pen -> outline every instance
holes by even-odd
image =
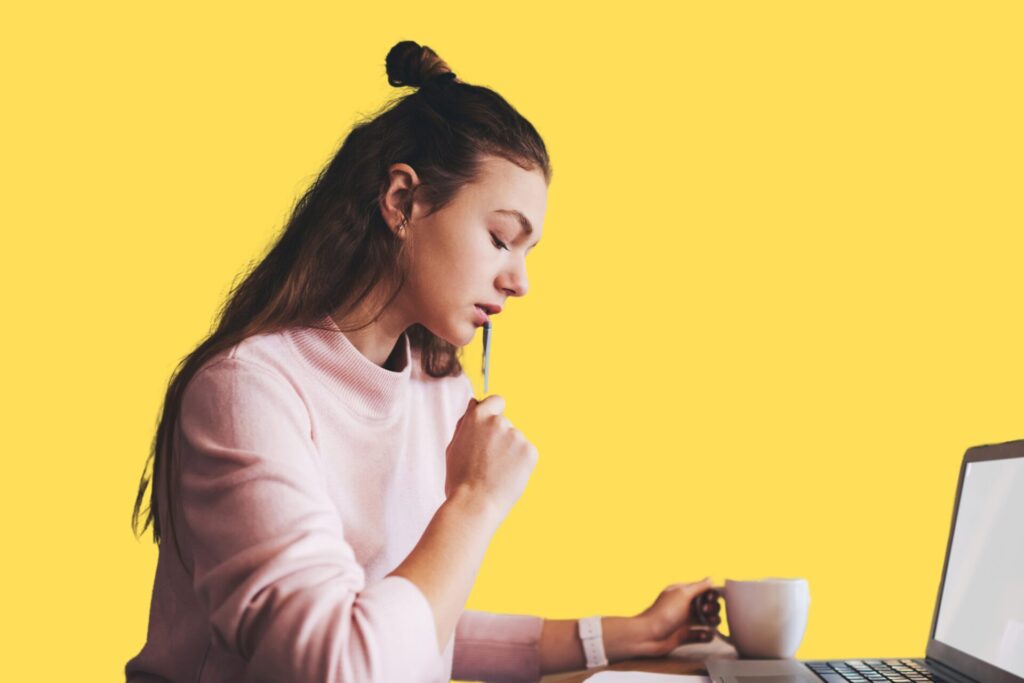
[[[488,320],[483,327],[483,393],[486,395],[488,391],[489,375],[490,348],[491,334],[491,322]]]

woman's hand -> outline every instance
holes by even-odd
[[[501,414],[505,407],[505,400],[496,394],[479,401],[471,398],[466,411],[459,421],[446,452],[446,469],[445,495],[450,498],[458,492],[496,511],[502,520],[522,494],[538,459],[537,449]]]
[[[717,627],[721,622],[719,614],[720,606],[717,600],[718,594],[709,578],[696,583],[682,583],[670,585],[661,592],[652,605],[633,618],[644,626],[637,631],[641,634],[641,642],[635,645],[634,651],[639,656],[655,657],[664,655],[684,643],[709,642],[713,637]],[[708,591],[716,591],[707,599],[694,603],[694,599]],[[695,614],[695,607],[703,610],[703,616]]]

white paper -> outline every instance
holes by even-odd
[[[706,676],[694,675],[682,675],[640,672],[614,671],[601,671],[587,678],[585,683],[697,683],[711,683],[710,678]]]

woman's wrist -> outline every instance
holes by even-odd
[[[587,665],[584,645],[579,635],[579,619],[565,619],[557,620],[545,619],[540,641],[541,675],[585,669]],[[650,643],[651,631],[646,619],[639,617],[601,617],[602,644],[605,656],[610,663],[644,656],[644,642]]]
[[[602,629],[604,637],[604,646],[607,659],[611,662],[637,658],[643,655],[643,644],[649,640],[650,634],[650,628],[641,615],[634,617],[602,617]]]
[[[463,517],[482,520],[496,530],[502,522],[505,516],[500,508],[485,496],[477,493],[465,487],[460,487],[452,492],[447,498],[443,505],[450,509],[458,515]]]

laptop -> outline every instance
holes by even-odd
[[[1024,440],[968,448],[961,465],[946,555],[924,659],[851,659],[822,661],[709,659],[705,664],[713,683],[1024,683]]]

